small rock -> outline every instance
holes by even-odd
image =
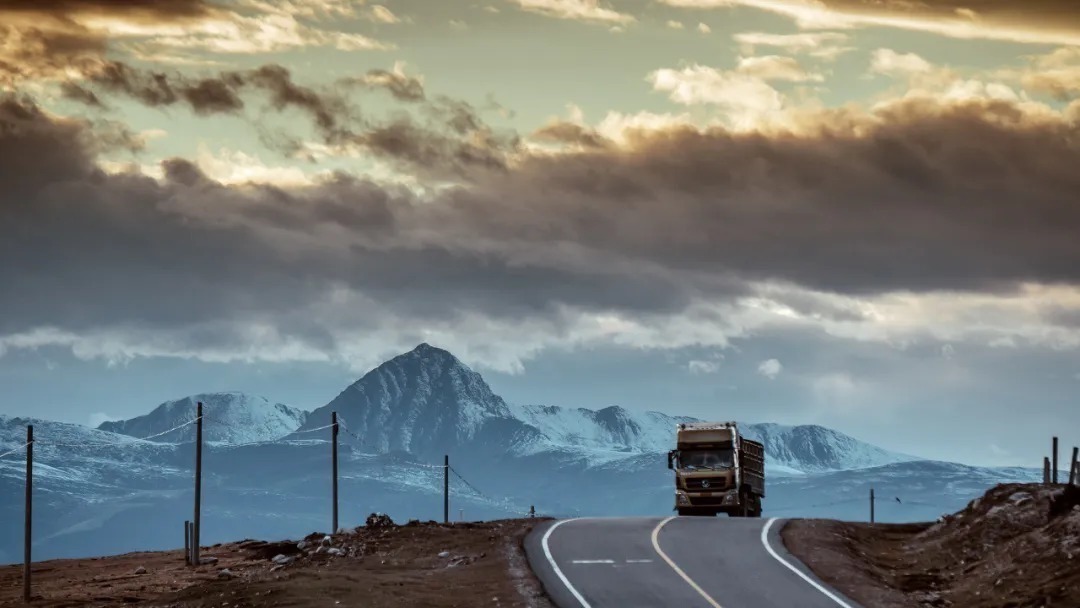
[[[218,558],[214,557],[200,557],[200,563],[204,565],[212,565],[218,563]]]
[[[293,557],[282,555],[284,554],[280,554],[275,556],[272,560],[275,564],[283,566],[290,564],[294,561]]]
[[[332,543],[332,537],[328,535],[323,538],[321,542],[324,545],[331,545]]]
[[[439,559],[440,558],[446,558],[450,556],[450,555],[449,551],[443,551],[438,554]]]
[[[228,569],[222,569],[218,574],[218,578],[225,579],[229,579],[234,578],[235,575]]]
[[[320,546],[316,549],[315,553],[317,554],[321,554],[327,551],[327,548],[324,546]]]
[[[276,565],[270,568],[270,572],[275,572],[284,568],[284,565]]]
[[[146,574],[147,572],[146,568],[141,566],[137,568],[136,568],[134,572],[134,574],[139,575]]]
[[[297,548],[302,551],[306,549],[308,545],[309,544],[305,541],[299,541],[301,542],[297,543]]]
[[[331,548],[326,551],[327,555],[336,556],[341,556],[346,555],[344,551],[338,548]]]

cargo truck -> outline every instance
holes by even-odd
[[[732,517],[761,517],[764,494],[764,445],[742,437],[735,422],[690,422],[678,424],[676,430],[676,449],[668,452],[668,468],[675,471],[675,509],[679,515],[714,516],[719,513],[726,513]]]

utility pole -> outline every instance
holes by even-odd
[[[1069,467],[1069,486],[1076,485],[1077,481],[1077,452],[1080,451],[1080,448],[1073,446],[1072,449],[1072,463]]]
[[[1051,479],[1051,472],[1050,457],[1044,457],[1044,475],[1043,484],[1049,484]]]
[[[1059,441],[1057,436],[1052,437],[1052,456],[1053,460],[1052,465],[1052,484],[1058,484],[1058,474],[1059,462],[1058,457],[1059,453],[1058,446]]]
[[[874,490],[872,487],[870,490],[870,523],[874,524],[875,520],[875,499]]]
[[[31,601],[31,574],[32,552],[31,542],[32,538],[32,492],[33,470],[33,425],[27,425],[26,465],[25,488],[24,565],[24,601],[28,603]]]
[[[336,411],[332,413],[332,494],[333,501],[332,530],[332,534],[336,534],[338,530],[339,515],[338,498],[338,424],[337,415]]]
[[[449,523],[449,459],[448,455],[444,455],[444,523]]]
[[[203,403],[198,401],[197,405],[195,463],[194,514],[192,528],[192,564],[197,567],[201,564],[200,551],[201,529],[201,506],[202,456],[203,421]]]
[[[191,530],[190,521],[186,520],[184,522],[184,538],[185,560],[185,564],[190,566],[191,562],[190,535]]]

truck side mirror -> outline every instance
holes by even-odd
[[[673,461],[675,453],[674,451],[669,451],[667,454],[667,466],[669,469],[673,469]]]

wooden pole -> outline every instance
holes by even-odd
[[[875,501],[874,490],[872,487],[870,490],[870,523],[875,523]]]
[[[1050,461],[1049,457],[1044,457],[1044,473],[1043,484],[1049,484],[1051,479],[1050,468]]]
[[[27,425],[26,465],[25,488],[24,555],[24,571],[23,575],[24,591],[24,601],[29,603],[31,599],[32,527],[32,509],[33,455],[33,425]]]
[[[444,523],[449,523],[449,458],[446,454],[444,457]]]
[[[196,566],[200,565],[201,517],[202,446],[203,430],[203,402],[197,402],[195,461],[194,514],[192,528],[192,565]]]
[[[1058,437],[1054,436],[1052,439],[1052,483],[1057,484],[1059,480],[1058,475],[1059,462]]]
[[[1077,477],[1078,472],[1077,468],[1078,464],[1078,452],[1080,452],[1080,448],[1074,446],[1072,453],[1070,470],[1069,485],[1075,485],[1077,481],[1076,477]]]
[[[191,565],[190,539],[190,521],[185,519],[184,524],[184,538],[185,560],[186,565]]]
[[[332,411],[332,498],[333,502],[332,517],[332,534],[336,534],[338,530],[339,514],[338,489],[338,428],[337,413]]]

